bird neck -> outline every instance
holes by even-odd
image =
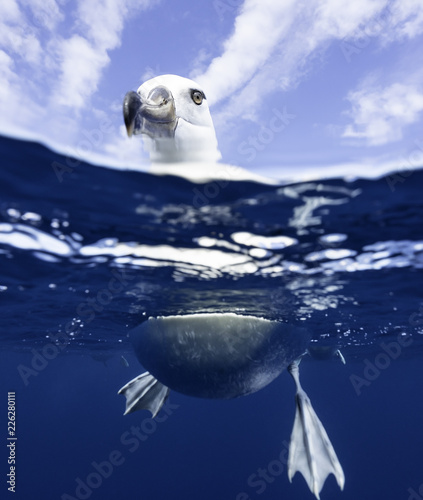
[[[150,155],[150,160],[155,163],[194,162],[204,162],[211,163],[216,162],[221,159],[221,154],[218,148],[218,144],[213,126],[202,126],[194,125],[184,120],[179,119],[173,137],[144,137],[146,148]]]

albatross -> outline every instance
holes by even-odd
[[[123,116],[128,136],[141,135],[146,149],[149,154],[151,163],[150,172],[157,175],[179,175],[193,182],[208,182],[212,180],[220,180],[229,181],[248,180],[264,184],[279,185],[280,181],[256,174],[238,166],[224,164],[219,162],[221,158],[215,131],[204,89],[193,80],[175,75],[163,75],[151,79],[142,84],[137,91],[130,91],[125,94],[123,105]]]
[[[131,91],[126,94],[123,105],[124,119],[128,136],[143,134],[147,149],[153,162],[171,163],[184,161],[191,162],[196,161],[217,162],[221,157],[218,147],[214,126],[210,113],[206,96],[201,87],[191,80],[174,75],[163,75],[149,80],[140,86],[136,92]]]
[[[299,368],[301,359],[307,351],[310,335],[307,330],[283,322],[248,315],[231,313],[201,313],[149,318],[130,332],[130,338],[139,361],[147,371],[137,376],[121,388],[118,393],[126,397],[125,415],[141,409],[149,410],[153,418],[159,413],[171,390],[195,397],[228,399],[251,394],[265,387],[286,369],[292,377],[296,388],[295,400],[296,412],[290,442],[288,460],[288,477],[291,481],[296,472],[300,472],[317,500],[328,475],[333,474],[342,491],[345,480],[344,473],[327,433],[300,382]],[[152,158],[164,163],[216,161],[220,158],[213,124],[203,89],[191,80],[173,75],[166,75],[148,80],[136,91],[126,93],[123,106],[124,120],[129,136],[141,134],[147,142]]]

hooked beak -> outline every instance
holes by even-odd
[[[140,134],[145,134],[151,137],[173,137],[177,122],[174,99],[170,91],[165,86],[158,86],[150,91],[145,101],[142,100],[139,94],[133,91],[128,92],[125,96],[123,104],[123,110],[124,120],[128,136]]]

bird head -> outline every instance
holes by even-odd
[[[144,83],[138,88],[137,92],[131,91],[125,95],[123,106],[124,120],[128,136],[142,134],[147,149],[153,162],[163,162],[198,161],[213,162],[219,160],[221,156],[218,149],[216,136],[205,93],[199,85],[189,79],[174,75],[163,75],[149,80]]]

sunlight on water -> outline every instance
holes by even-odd
[[[314,340],[340,342],[344,345],[372,345],[381,336],[390,335],[398,329],[416,334],[420,332],[420,301],[415,293],[417,273],[423,266],[423,242],[416,227],[407,229],[408,220],[418,222],[419,207],[410,206],[407,215],[382,181],[327,181],[278,186],[248,182],[231,182],[224,185],[192,183],[179,178],[142,174],[138,179],[132,174],[85,166],[84,178],[69,179],[60,186],[52,176],[52,184],[32,184],[37,191],[31,201],[3,203],[0,227],[0,256],[7,265],[0,287],[2,299],[11,305],[9,323],[19,332],[20,304],[25,303],[30,314],[37,318],[31,333],[22,330],[20,337],[29,342],[70,329],[75,342],[80,346],[126,341],[126,330],[149,316],[203,312],[234,312],[305,324],[313,333]],[[395,273],[406,270],[408,280],[398,280]],[[420,203],[420,194],[416,193],[413,204]]]

